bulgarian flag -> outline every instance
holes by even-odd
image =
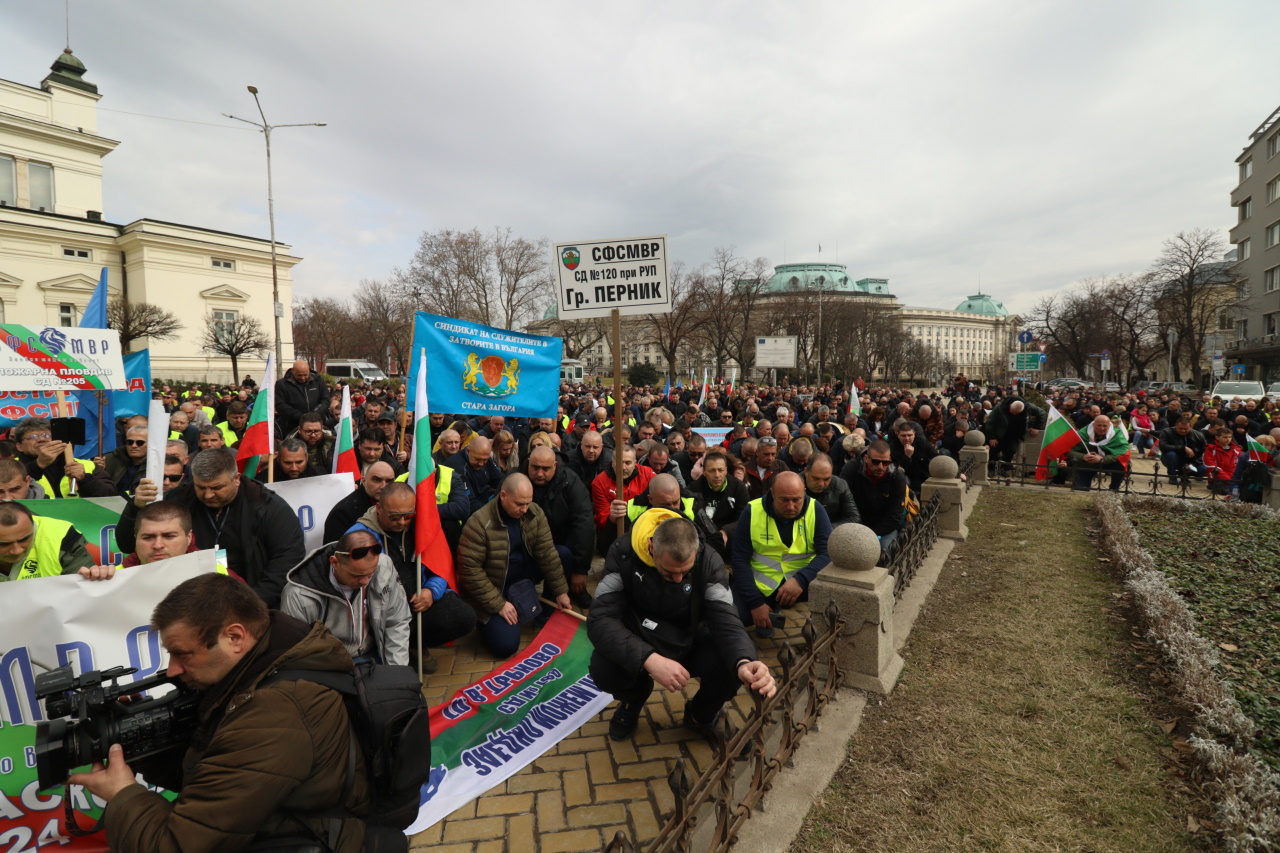
[[[857,388],[855,382],[851,381],[847,386],[850,396],[849,410],[860,417],[862,413],[860,402],[859,390]]]
[[[699,399],[697,404],[700,410],[705,403],[709,391],[708,376],[708,372],[706,368],[704,368],[704,379]]]
[[[245,431],[237,450],[237,464],[241,473],[250,478],[255,477],[263,462],[263,457],[270,457],[274,452],[274,387],[274,354],[269,352],[259,392],[255,399]]]
[[[1249,436],[1248,439],[1249,462],[1259,462],[1271,466],[1271,456],[1269,451],[1253,436]]]
[[[1095,440],[1092,422],[1079,431],[1083,441],[1090,450],[1105,455],[1109,454],[1116,457],[1126,472],[1130,469],[1130,461],[1131,447],[1128,435],[1122,423],[1113,420],[1102,440]]]
[[[436,499],[437,472],[430,448],[430,427],[426,385],[427,365],[425,347],[421,352],[414,399],[415,429],[409,468],[410,481],[416,492],[416,538],[415,549],[420,561],[436,575],[444,579],[453,590],[458,590],[451,551],[442,529]]]
[[[337,425],[332,463],[332,473],[350,472],[357,481],[361,476],[353,442],[352,415],[349,386],[343,385],[343,392],[340,419]]]
[[[1056,460],[1062,457],[1082,440],[1068,419],[1060,414],[1050,403],[1048,421],[1044,434],[1035,474],[1036,480],[1044,480],[1050,477],[1053,469],[1056,469]]]

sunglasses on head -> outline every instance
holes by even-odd
[[[383,554],[383,548],[381,544],[372,544],[374,545],[356,547],[349,551],[335,551],[335,554],[340,555],[348,556],[353,560],[362,560],[370,554],[379,555]]]

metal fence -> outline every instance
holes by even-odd
[[[1134,494],[1174,497],[1190,500],[1223,499],[1229,493],[1230,483],[1208,479],[1186,467],[1171,474],[1154,459],[1154,471],[1126,471],[1079,469],[1090,473],[1086,485],[1077,485],[1077,469],[1068,465],[1059,465],[1042,480],[1036,478],[1038,464],[1017,462],[994,462],[988,477],[988,485],[1012,485],[1097,491],[1110,490],[1123,495]],[[1203,493],[1191,491],[1201,483],[1207,483],[1208,487]],[[1119,474],[1117,488],[1112,489],[1112,482]]]
[[[887,570],[894,579],[894,597],[901,597],[902,593],[911,582],[937,539],[937,519],[941,498],[935,494],[921,509],[918,515],[899,535],[888,565]]]
[[[966,456],[958,465],[958,471],[957,476],[963,478],[965,484],[964,489],[967,494],[973,483],[973,478],[969,476],[976,461],[975,457],[971,456]]]
[[[775,695],[767,701],[753,691],[754,706],[741,729],[732,730],[723,714],[716,725],[713,762],[695,780],[690,777],[684,758],[678,759],[668,778],[676,808],[647,847],[633,843],[622,830],[603,849],[607,853],[689,853],[694,850],[721,853],[736,844],[741,828],[757,809],[763,811],[762,799],[783,767],[788,764],[805,733],[817,730],[819,714],[835,696],[843,674],[832,646],[846,627],[838,606],[832,600],[824,611],[826,630],[820,634],[811,615],[801,630],[803,642],[798,652],[787,642],[778,653],[782,672]]]

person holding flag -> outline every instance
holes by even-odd
[[[1037,464],[1035,476],[1037,480],[1043,481],[1053,475],[1056,482],[1063,482],[1058,476],[1058,463],[1068,452],[1081,443],[1081,436],[1072,426],[1070,420],[1050,404],[1048,419]]]
[[[353,417],[349,386],[343,384],[340,416],[335,428],[332,456],[332,473],[336,474],[345,472],[349,472],[357,482],[362,477],[354,445],[353,432]]]
[[[260,467],[266,469],[275,450],[274,410],[275,406],[275,385],[270,381],[274,374],[274,354],[268,353],[262,386],[263,391],[258,394],[236,453],[236,461],[239,472],[249,479],[254,479]]]
[[[1099,414],[1088,426],[1079,431],[1082,443],[1074,446],[1068,454],[1071,465],[1076,470],[1073,490],[1089,490],[1091,481],[1095,473],[1101,471],[1111,471],[1109,490],[1119,492],[1120,486],[1128,472],[1131,449],[1127,434],[1106,415]]]

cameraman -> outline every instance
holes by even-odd
[[[179,584],[154,610],[151,623],[169,654],[168,674],[202,692],[199,719],[184,759],[169,767],[141,768],[148,781],[180,794],[173,803],[138,783],[118,744],[112,746],[107,766],[95,762],[90,772],[72,774],[67,784],[79,784],[109,803],[103,815],[110,849],[143,853],[245,849],[252,841],[272,838],[329,839],[331,821],[341,821],[334,852],[356,853],[364,847],[363,821],[315,816],[337,807],[362,816],[370,805],[368,778],[360,756],[345,802],[350,724],[341,694],[307,680],[282,680],[259,689],[259,682],[276,669],[348,672],[353,667],[349,653],[322,625],[308,625],[267,607],[248,585],[212,572]]]

